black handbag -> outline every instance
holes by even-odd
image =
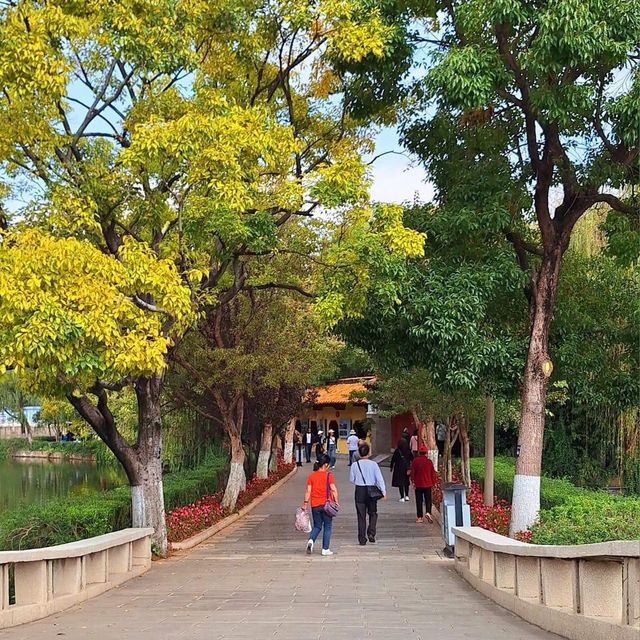
[[[382,499],[384,495],[381,489],[376,485],[365,485],[367,490],[367,494],[369,498],[373,500],[377,500]],[[366,482],[362,471],[358,460],[357,464],[363,480],[363,482]]]

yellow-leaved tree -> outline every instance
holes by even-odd
[[[397,209],[369,206],[367,168],[361,156],[372,148],[364,127],[350,118],[333,60],[383,56],[392,33],[372,4],[363,0],[224,0],[216,4],[197,0],[120,0],[110,3],[20,0],[0,7],[0,158],[5,196],[12,211],[0,249],[0,350],[3,366],[26,372],[34,390],[67,396],[79,414],[91,425],[124,465],[131,485],[134,526],[153,526],[156,549],[163,554],[167,547],[162,498],[160,393],[175,343],[198,319],[209,318],[245,289],[281,287],[301,291],[308,285],[328,323],[360,311],[370,286],[385,287],[393,299],[392,269],[382,269],[380,264],[422,252],[422,237],[404,229]],[[253,270],[250,265],[291,249],[287,226],[308,224],[320,210],[333,215],[318,249],[327,252],[327,268],[304,283],[270,280],[268,269]],[[138,434],[133,444],[122,437],[109,408],[109,392],[133,386],[138,404]],[[228,433],[232,455],[225,503],[232,507],[244,480],[239,432]]]

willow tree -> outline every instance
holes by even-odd
[[[7,256],[2,286],[10,288],[18,248],[27,249],[19,234],[41,230],[32,250],[42,272],[26,317],[9,308],[0,320],[4,364],[31,370],[33,385],[55,386],[58,394],[64,394],[125,465],[133,489],[134,524],[154,526],[157,549],[166,550],[160,466],[161,432],[160,394],[173,347],[199,312],[213,314],[248,285],[246,264],[281,250],[284,239],[277,231],[294,219],[309,219],[320,209],[338,209],[342,225],[379,236],[392,254],[421,251],[422,238],[405,233],[399,219],[376,215],[368,205],[366,169],[359,157],[369,143],[340,107],[339,88],[330,72],[329,59],[383,55],[390,32],[377,11],[361,0],[304,2],[189,2],[126,0],[114,3],[40,2],[21,0],[0,7],[0,158],[4,180],[1,191],[15,215],[7,216],[3,206],[2,225],[13,233],[1,245]],[[137,441],[124,440],[109,408],[109,393],[127,386],[135,389],[139,418]],[[44,303],[62,308],[71,317],[47,327]],[[338,278],[322,291],[318,304],[344,290]],[[82,353],[74,366],[66,364],[65,349]],[[232,454],[232,471],[241,461],[241,452]],[[58,272],[66,290],[54,284]],[[51,357],[41,368],[39,355]],[[89,270],[92,260],[103,268]],[[265,281],[262,286],[289,285]]]
[[[519,264],[529,277],[526,292],[529,305],[529,342],[523,378],[519,449],[514,486],[511,532],[528,528],[535,520],[539,509],[540,477],[547,385],[552,366],[549,339],[561,266],[576,222],[596,203],[605,203],[622,216],[639,216],[638,195],[624,196],[621,187],[638,183],[638,161],[640,150],[640,74],[638,67],[640,32],[640,3],[636,0],[617,2],[602,0],[542,2],[490,0],[436,1],[440,19],[433,31],[420,37],[431,46],[430,68],[424,80],[419,81],[419,105],[406,126],[408,145],[424,159],[436,183],[440,202],[448,207],[504,221],[503,235],[512,243]],[[464,175],[456,163],[464,159]],[[477,195],[477,205],[469,195]]]

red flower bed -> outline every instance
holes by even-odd
[[[509,526],[511,514],[511,506],[507,501],[494,497],[493,505],[489,506],[484,504],[484,499],[483,492],[478,482],[472,481],[470,490],[468,491],[467,502],[470,506],[471,512],[471,522],[473,526],[479,526],[485,529],[505,536],[509,536]]]
[[[232,513],[221,506],[223,491],[215,494],[206,496],[191,504],[176,508],[166,515],[168,537],[171,542],[179,542],[189,538],[209,527]],[[254,476],[248,481],[245,489],[239,494],[236,506],[236,511],[246,506],[267,489],[284,477],[295,467],[294,463],[286,464],[279,458],[277,471],[271,474],[265,479],[259,479]]]
[[[489,506],[485,505],[482,488],[477,481],[472,481],[471,486],[467,493],[467,502],[470,506],[471,516],[471,524],[505,536],[509,536],[509,526],[511,515],[511,503],[494,495],[493,505]],[[433,503],[439,508],[442,501],[442,492],[440,475],[433,489]],[[532,531],[525,531],[517,534],[516,539],[525,542],[531,542]],[[452,478],[454,482],[461,482],[458,474],[455,470]]]

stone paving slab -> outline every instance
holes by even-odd
[[[253,640],[258,639],[291,640],[551,640],[559,638],[527,623],[477,593],[455,573],[452,561],[441,557],[442,540],[435,525],[415,524],[415,503],[399,503],[396,489],[389,490],[389,500],[379,504],[378,542],[361,547],[357,543],[355,510],[345,457],[339,456],[336,474],[343,509],[334,524],[331,557],[304,554],[306,536],[293,529],[294,511],[303,498],[305,479],[312,465],[305,465],[298,474],[251,513],[196,548],[155,563],[147,574],[78,606],[43,620],[0,632],[0,640],[174,640]],[[382,471],[389,481],[388,468]]]

